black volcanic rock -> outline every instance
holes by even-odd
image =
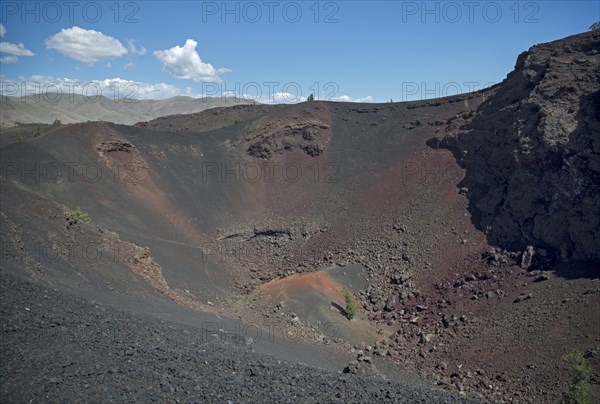
[[[41,401],[137,401],[146,402],[158,400],[173,402],[350,402],[415,402],[476,403],[480,400],[425,387],[374,379],[372,371],[366,364],[360,368],[368,370],[360,375],[345,375],[281,361],[252,351],[243,338],[218,332],[208,334],[202,329],[140,315],[131,315],[96,302],[80,299],[3,274],[0,277],[2,333],[0,376],[1,384],[0,399],[4,402]]]
[[[324,146],[318,142],[319,136],[321,130],[329,129],[329,126],[323,123],[309,121],[304,123],[287,124],[273,130],[261,129],[265,133],[259,132],[258,140],[256,140],[248,147],[247,153],[252,156],[263,159],[271,159],[275,154],[279,154],[285,151],[291,151],[298,148],[302,149],[306,154],[312,157],[318,156],[324,152]]]
[[[481,105],[475,115],[457,135],[446,136],[441,142],[442,147],[450,148],[467,172],[460,186],[469,188],[470,210],[479,228],[486,232],[490,242],[506,248],[523,250],[527,245],[548,248],[563,259],[600,259],[600,32],[594,31],[535,46],[519,56],[514,71],[498,86],[492,96]],[[438,148],[438,142],[431,140],[427,143],[434,148]]]
[[[112,139],[108,140],[104,140],[101,144],[97,146],[97,149],[104,152],[108,152],[123,151],[129,153],[131,153],[135,147],[134,145],[129,142],[117,139]]]

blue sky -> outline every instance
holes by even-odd
[[[248,2],[180,1],[78,2],[73,7],[67,2],[38,2],[4,1],[0,3],[2,92],[13,96],[38,89],[52,92],[61,84],[61,91],[94,95],[99,92],[108,97],[131,95],[137,98],[163,98],[176,95],[235,95],[257,98],[264,102],[293,102],[303,100],[312,92],[320,99],[384,102],[431,98],[477,89],[502,80],[513,68],[517,55],[535,44],[554,40],[584,31],[594,22],[600,20],[600,1],[451,1],[447,2],[397,1],[264,1]],[[77,85],[63,86],[66,80]]]

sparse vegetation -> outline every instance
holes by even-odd
[[[313,94],[310,94],[307,99],[307,101],[311,102],[315,100],[315,99]]]
[[[346,305],[344,311],[345,316],[350,320],[351,320],[355,317],[357,308],[352,296],[350,292],[347,287],[343,288],[344,297]]]
[[[22,134],[18,134],[16,137],[16,138],[18,142],[22,142],[24,139]]]
[[[75,218],[85,223],[89,223],[91,220],[89,214],[83,211],[78,207],[77,207],[73,213]]]
[[[236,118],[234,122],[236,125],[242,122],[241,119],[237,118]]]
[[[58,118],[54,120],[53,125],[57,126],[62,124],[60,120]]]
[[[41,134],[41,126],[39,125],[37,125],[36,129],[33,134],[33,137],[39,137]]]
[[[575,349],[564,355],[562,359],[569,365],[572,377],[571,382],[565,389],[563,392],[563,398],[562,402],[566,404],[593,404],[591,381],[590,380],[593,374],[593,370],[581,351],[577,349]]]

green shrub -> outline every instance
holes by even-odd
[[[33,132],[33,137],[39,137],[41,134],[41,126],[39,125],[38,124],[34,133]]]
[[[345,312],[345,316],[350,320],[351,320],[355,317],[357,308],[355,303],[354,303],[352,295],[346,287],[343,288],[344,297],[346,305],[344,312]]]
[[[16,138],[18,142],[22,142],[24,139],[22,134],[18,134],[16,137]]]
[[[307,101],[311,102],[315,100],[315,99],[313,94],[310,94],[307,99]]]
[[[78,207],[77,207],[74,212],[74,217],[81,221],[85,223],[89,223],[91,220],[89,214],[83,211]]]
[[[55,119],[53,123],[53,125],[57,126],[60,125],[61,125],[61,121],[59,119]]]
[[[580,350],[575,349],[564,355],[562,359],[569,365],[572,377],[571,382],[565,389],[563,392],[563,398],[562,402],[566,404],[593,404],[592,392],[592,388],[590,381],[594,371]]]

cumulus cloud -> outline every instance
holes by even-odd
[[[56,50],[64,55],[81,62],[92,65],[96,62],[109,58],[115,58],[127,54],[127,50],[119,40],[94,30],[86,30],[74,25],[74,27],[62,30],[46,40],[46,44],[47,48]]]
[[[271,104],[292,104],[306,101],[308,97],[301,96],[300,95],[287,92],[276,92],[269,96],[253,97],[249,95],[245,95],[245,98],[252,98],[256,101],[260,103]]]
[[[0,44],[0,53],[6,53],[11,56],[6,56],[0,57],[0,64],[8,64],[17,63],[20,59],[16,56],[34,56],[34,53],[27,49],[25,47],[22,43],[16,44],[8,42],[2,41]],[[0,37],[2,37],[6,34],[7,30],[1,23],[0,25]]]
[[[20,77],[16,80],[12,80],[2,77],[0,81],[0,94],[8,96],[21,96],[42,93],[60,93],[67,98],[71,94],[87,96],[93,99],[100,95],[110,98],[153,99],[164,99],[176,96],[200,97],[200,94],[195,94],[191,87],[182,88],[164,83],[149,83],[119,78],[109,78],[102,80],[87,81],[69,78],[37,75],[28,78]]]
[[[34,56],[34,53],[24,47],[23,43],[15,44],[8,42],[0,42],[0,53],[7,53],[12,55],[21,56]]]
[[[353,99],[353,98],[347,95],[342,95],[338,97],[336,97],[331,99],[331,101],[344,102],[350,102],[365,103],[369,103],[373,102],[373,97],[369,96],[362,98]]]
[[[145,47],[141,45],[138,47],[136,47],[135,42],[138,42],[129,38],[128,42],[128,46],[129,50],[132,54],[139,55],[144,55],[148,52],[147,51]]]
[[[249,98],[253,99],[258,102],[268,104],[292,104],[306,101],[308,97],[301,96],[300,95],[287,92],[277,92],[269,97],[262,96],[257,98],[247,94],[244,95],[244,98]],[[338,97],[332,98],[318,99],[325,101],[353,102],[362,103],[368,103],[373,102],[373,97],[369,96],[361,98],[354,99],[347,95],[343,95]]]
[[[127,70],[132,68],[136,66],[136,63],[132,62],[130,62],[128,63],[123,66],[124,71],[125,70]]]
[[[0,63],[5,64],[17,63],[19,61],[18,57],[14,56],[5,56],[0,58]]]
[[[352,98],[349,96],[347,95],[343,95],[332,99],[332,101],[347,102],[352,102]]]
[[[96,80],[92,82],[96,84],[103,90],[103,94],[110,98],[115,98],[115,89],[119,89],[118,96],[120,99],[124,97],[138,99],[163,99],[181,95],[194,97],[195,95],[190,87],[182,88],[164,83],[148,83],[118,78],[110,78],[112,79]]]
[[[197,42],[192,39],[187,39],[183,47],[178,46],[165,50],[154,51],[154,55],[162,62],[164,71],[174,77],[184,79],[190,79],[195,82],[221,82],[220,75],[232,71],[226,68],[215,69],[211,64],[203,62],[196,50]]]
[[[368,97],[360,98],[356,99],[355,102],[362,103],[369,103],[373,102],[373,97],[371,96],[366,96]]]

